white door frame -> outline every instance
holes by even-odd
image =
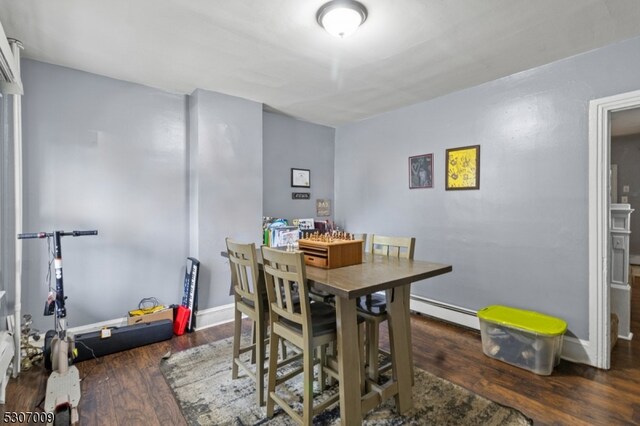
[[[588,203],[589,249],[589,343],[586,348],[591,365],[605,369],[610,369],[610,288],[608,280],[609,246],[609,186],[611,113],[624,110],[640,107],[640,90],[589,101],[589,150],[588,189],[589,199]]]

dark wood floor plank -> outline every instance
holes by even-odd
[[[79,412],[80,416],[80,423],[85,425],[104,424],[106,419],[116,419],[115,405],[110,393],[108,383],[110,379],[110,371],[108,363],[102,359],[86,361],[78,364],[81,380],[81,400],[82,408]]]
[[[146,384],[147,389],[151,390],[147,397],[154,408],[155,413],[161,424],[168,424],[176,426],[183,425],[187,425],[169,387],[158,368],[152,366],[146,368],[143,374]]]
[[[106,357],[112,366],[108,382],[108,388],[115,407],[115,411],[117,423],[121,425],[130,424],[159,424],[161,420],[157,418],[153,406],[149,401],[149,395],[152,390],[147,387],[143,373],[136,364],[135,351],[127,351]],[[80,407],[82,410],[82,403]]]

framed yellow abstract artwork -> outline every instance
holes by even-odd
[[[449,149],[446,150],[446,164],[445,168],[446,172],[445,187],[446,190],[456,190],[479,189],[480,185],[480,145],[469,146]]]

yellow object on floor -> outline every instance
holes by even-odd
[[[162,305],[158,305],[150,308],[138,309],[129,311],[129,316],[139,316],[148,314],[160,311],[166,309],[166,306]]]

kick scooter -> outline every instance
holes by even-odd
[[[54,329],[47,332],[45,339],[45,367],[52,370],[47,382],[44,409],[46,413],[54,413],[54,425],[68,425],[78,423],[79,418],[77,408],[81,396],[79,372],[77,367],[70,365],[74,350],[73,338],[67,335],[66,314],[63,277],[61,238],[65,236],[76,236],[98,235],[97,229],[91,231],[77,231],[67,232],[61,231],[18,234],[17,239],[53,238],[53,259],[56,283],[55,294],[51,293],[45,305],[45,316],[54,315]]]

